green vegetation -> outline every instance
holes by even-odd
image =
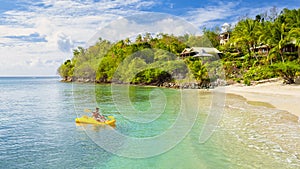
[[[289,84],[295,83],[295,79],[297,72],[300,72],[300,69],[299,62],[295,61],[288,61],[284,63],[282,62],[276,63],[272,65],[271,66],[277,74],[278,73],[284,79],[284,83]]]
[[[73,51],[73,56],[72,60],[68,60],[58,68],[58,72],[65,81],[93,81],[101,83],[117,82],[122,83],[147,84],[160,84],[166,81],[173,81],[171,77],[182,73],[184,77],[189,72],[182,70],[185,66],[183,61],[177,60],[177,56],[183,49],[187,47],[183,42],[178,40],[178,38],[172,35],[160,34],[154,39],[148,32],[144,37],[140,35],[137,36],[135,42],[131,42],[130,39],[121,40],[115,43],[100,39],[95,45],[85,49],[79,47]]]
[[[245,84],[250,85],[250,82],[274,77],[280,76],[284,79],[285,83],[294,83],[294,79],[296,78],[296,73],[300,70],[295,68],[300,67],[299,61],[300,55],[300,9],[292,9],[294,10],[285,9],[278,13],[275,7],[269,10],[271,11],[256,16],[255,19],[245,18],[239,21],[231,33],[231,37],[228,43],[218,48],[226,53],[225,54],[223,60],[226,77],[235,80],[239,82],[243,81]]]
[[[109,82],[154,85],[161,85],[165,82],[189,81],[193,78],[199,85],[215,81],[222,77],[222,72],[224,72],[227,80],[229,79],[249,85],[254,81],[281,76],[286,83],[295,83],[295,78],[299,75],[300,67],[300,9],[285,9],[278,13],[275,7],[262,14],[257,15],[254,19],[250,18],[243,18],[236,24],[234,28],[229,29],[230,39],[225,45],[220,45],[220,30],[218,27],[213,30],[203,29],[204,36],[187,35],[181,36],[177,36],[160,33],[153,38],[149,32],[144,35],[138,35],[133,42],[128,38],[113,43],[100,38],[96,44],[86,49],[79,47],[73,51],[73,58],[64,62],[58,69],[58,73],[66,81],[89,81],[101,83],[111,83]],[[214,47],[223,52],[221,61],[216,61],[214,57],[208,58],[179,57],[180,53],[187,47]]]

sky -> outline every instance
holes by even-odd
[[[233,25],[242,17],[250,17],[254,18],[257,14],[261,14],[275,6],[279,12],[283,8],[295,9],[300,7],[299,0],[272,1],[270,0],[239,0],[235,1],[215,0],[167,0],[163,1],[155,0],[14,0],[0,0],[0,76],[40,76],[57,75],[57,68],[67,59],[72,58],[72,51],[79,46],[87,47],[93,44],[100,37],[113,41],[129,37],[133,37],[140,33],[147,32],[155,33],[159,32],[172,33],[176,35],[180,35],[186,33],[201,34],[201,31],[204,27],[209,28],[219,27],[225,23]]]

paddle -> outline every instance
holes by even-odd
[[[84,112],[88,113],[93,112],[89,109],[84,109]]]

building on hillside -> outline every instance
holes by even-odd
[[[296,40],[292,41],[286,44],[283,49],[283,52],[289,53],[298,52],[298,46],[296,44]]]
[[[181,52],[180,56],[181,58],[190,57],[190,56],[195,58],[199,57],[197,58],[206,57],[219,57],[219,59],[222,55],[222,51],[221,53],[218,49],[211,47],[193,47],[189,48],[186,48]]]
[[[261,45],[259,46],[258,46],[254,48],[250,48],[250,50],[262,56],[267,56],[269,53],[272,47],[271,47],[268,45]],[[293,56],[293,53],[297,53],[298,49],[298,46],[294,45],[297,43],[295,41],[291,41],[291,42],[286,44],[282,49],[283,53],[288,54],[292,54]]]
[[[219,35],[220,41],[220,45],[224,45],[228,42],[230,37],[230,33],[228,32],[224,32]]]
[[[251,52],[252,50],[253,52],[263,56],[267,56],[270,50],[270,47],[267,45],[262,45],[258,46],[254,48],[250,48]]]

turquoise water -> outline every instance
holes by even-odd
[[[242,98],[230,95],[226,96],[226,104],[222,118],[210,139],[203,144],[199,143],[199,137],[208,115],[212,99],[212,94],[208,92],[188,91],[184,94],[178,90],[131,86],[120,86],[83,84],[61,83],[58,78],[0,78],[0,168],[192,168],[300,168],[300,135],[300,127],[295,117],[286,112],[274,109],[249,105]],[[76,125],[74,119],[79,116],[90,113],[84,112],[85,108],[93,109],[98,105],[104,115],[113,115],[117,120],[116,128],[88,125]],[[141,139],[164,135],[168,131],[174,131],[161,141],[143,145],[148,142]],[[142,158],[129,158],[137,154],[150,157]],[[122,134],[127,137],[115,137],[114,133]],[[179,140],[175,145],[167,149],[175,140]],[[181,122],[174,126],[179,116]],[[188,124],[195,116],[195,123]],[[200,104],[199,109],[193,106]],[[184,117],[179,115],[182,110]],[[139,138],[133,142],[132,138]],[[191,126],[191,130],[187,130]]]

